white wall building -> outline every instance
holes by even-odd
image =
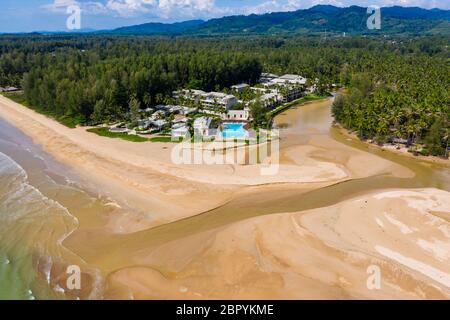
[[[271,80],[262,84],[267,88],[279,88],[279,91],[282,96],[283,102],[291,101],[300,97],[305,90],[306,78],[298,75],[291,74],[287,74]]]
[[[241,83],[243,84],[234,85],[230,88],[240,93],[244,91],[245,89],[249,87],[249,85],[245,83]]]
[[[280,77],[276,78],[272,80],[273,83],[284,84],[289,83],[287,84],[296,85],[305,85],[306,83],[306,78],[303,77],[299,75],[289,74],[287,74]]]
[[[277,91],[275,92],[268,93],[263,95],[259,98],[263,106],[267,108],[271,108],[276,106],[281,102],[283,101],[283,98]]]
[[[208,117],[202,117],[195,119],[195,120],[193,124],[194,132],[197,135],[205,136],[209,136],[210,134],[210,129],[212,121],[212,119]]]
[[[201,95],[200,102],[204,108],[213,108],[220,107],[224,108],[228,110],[232,107],[238,103],[238,102],[237,98],[233,95],[231,95],[219,92],[211,92]]]
[[[204,108],[208,108],[213,109],[218,107],[220,108],[224,108],[228,110],[238,103],[237,98],[233,95],[227,94],[220,92],[209,92],[207,93],[201,90],[187,90],[185,89],[174,93],[174,97],[177,98],[183,97],[185,99],[191,100],[201,104]]]
[[[194,99],[202,95],[203,94],[205,94],[205,92],[201,90],[191,89],[181,89],[183,90],[173,92],[173,97],[176,98],[184,97],[186,99]]]
[[[184,137],[187,135],[188,131],[188,127],[183,123],[178,123],[174,125],[173,124],[171,131],[172,138],[173,137]]]
[[[269,73],[263,73],[261,74],[260,83],[264,83],[269,82],[274,79],[279,77],[278,75]]]
[[[162,119],[155,120],[151,120],[150,118],[150,125],[155,128],[159,130],[161,130],[166,124],[167,126],[167,121]]]
[[[243,110],[229,110],[227,113],[223,114],[222,118],[223,120],[234,121],[243,121],[247,122],[248,121],[250,117],[250,113],[248,109],[247,108]]]

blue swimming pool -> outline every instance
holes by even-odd
[[[238,123],[224,123],[223,125],[223,129],[221,133],[221,137],[224,138],[247,138],[248,136],[248,132],[244,128],[244,124]]]

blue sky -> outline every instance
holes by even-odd
[[[290,11],[310,7],[316,4],[332,4],[338,6],[358,5],[363,6],[373,5],[388,6],[395,5],[450,9],[450,0],[445,0],[1,0],[1,7],[0,32],[60,31],[65,30],[68,15],[66,11],[68,6],[77,5],[81,8],[81,28],[86,29],[105,29],[148,22],[170,22],[194,19],[206,19],[228,15],[272,12],[279,11]]]

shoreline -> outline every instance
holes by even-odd
[[[303,183],[270,181],[263,185],[222,185],[225,175],[231,173],[236,176],[227,179],[262,182],[261,178],[245,172],[247,165],[238,169],[228,166],[197,166],[182,168],[174,166],[152,168],[167,160],[160,148],[146,148],[147,152],[153,151],[159,154],[148,154],[133,146],[141,144],[100,137],[85,132],[85,128],[65,129],[52,120],[37,116],[31,111],[18,105],[6,106],[0,97],[0,116],[27,136],[57,160],[74,169],[93,190],[110,193],[111,205],[121,204],[121,197],[133,209],[142,205],[143,212],[140,216],[130,211],[108,216],[97,227],[81,226],[66,239],[63,245],[91,266],[100,270],[105,281],[102,297],[108,299],[215,298],[318,299],[390,297],[394,298],[421,297],[411,286],[422,287],[424,297],[439,298],[447,297],[439,291],[446,283],[435,282],[434,275],[447,273],[442,246],[449,224],[437,218],[449,211],[447,192],[435,189],[407,189],[383,187],[369,192],[354,192],[351,197],[336,187],[336,204],[324,205],[323,196],[331,198],[326,187],[376,177],[415,178],[415,171],[381,157],[334,140],[326,130],[327,120],[318,128],[314,120],[306,127],[296,126],[295,121],[329,110],[329,100],[300,106],[278,120],[288,124],[281,136],[280,163],[294,171],[316,168],[315,182]],[[365,290],[366,265],[379,262],[383,273],[383,291],[377,292]],[[312,201],[314,209],[287,210],[291,203]],[[261,208],[268,208],[267,213],[251,213]],[[346,174],[337,179],[332,179],[335,172]],[[388,290],[390,285],[401,287],[400,291]],[[439,226],[427,225],[434,221],[439,221]],[[405,225],[414,231],[410,237]],[[394,278],[400,271],[403,279]],[[312,193],[323,190],[316,198]],[[152,157],[144,162],[143,156]]]
[[[276,108],[268,113],[272,119],[276,117],[278,115],[289,110],[290,108],[294,107],[303,106],[308,104],[315,103],[328,100],[332,98],[333,96],[331,95],[329,96],[319,96],[310,100],[305,101],[296,103],[297,100],[296,100],[286,103],[286,105],[278,106],[280,107]],[[306,96],[298,99],[299,100],[300,100],[308,96],[307,94]]]
[[[0,112],[4,119],[32,138],[38,144],[42,145],[46,151],[61,158],[44,138],[51,138],[60,144],[59,149],[67,149],[66,151],[75,146],[84,149],[79,151],[86,151],[105,158],[109,161],[116,161],[134,165],[142,168],[155,170],[155,172],[195,182],[204,182],[202,178],[194,177],[197,171],[208,177],[211,173],[207,166],[202,165],[193,167],[188,165],[180,165],[172,163],[170,151],[167,144],[156,142],[142,143],[138,146],[127,141],[109,139],[87,132],[85,127],[79,127],[72,129],[66,127],[56,121],[4,97],[0,97],[0,101],[6,109],[1,107]],[[210,179],[209,184],[226,185],[258,185],[274,182],[279,183],[299,182],[297,183],[320,182],[314,179],[310,181],[289,175],[282,176],[283,172],[279,173],[277,179],[259,179],[255,177],[243,178],[236,175],[229,177],[229,170],[224,170],[223,165],[212,165],[215,176],[220,175],[220,179]],[[253,174],[262,166],[246,166],[246,172],[251,170]],[[238,171],[242,166],[235,165],[234,171]],[[126,155],[127,151],[131,154]]]
[[[409,158],[410,159],[415,159],[419,161],[446,166],[450,166],[450,158],[446,159],[441,157],[433,156],[413,155],[412,153],[408,152],[406,148],[401,148],[400,150],[396,149],[396,145],[390,144],[384,144],[381,146],[375,143],[369,142],[366,140],[362,140],[353,132],[351,132],[338,123],[334,123],[333,126],[335,128],[343,135],[352,139],[355,139],[364,144],[368,146],[377,148],[378,150],[391,152],[391,153]]]
[[[274,186],[288,185],[294,190],[298,188],[314,190],[324,185],[330,185],[349,180],[383,174],[389,174],[395,177],[411,177],[414,173],[402,166],[363,151],[358,151],[335,141],[326,135],[320,134],[312,134],[308,143],[288,143],[296,140],[289,135],[281,137],[281,146],[279,151],[271,156],[279,158],[279,171],[274,175],[260,175],[263,167],[270,168],[270,159],[258,165],[194,165],[173,164],[171,160],[171,149],[164,143],[147,142],[138,143],[102,137],[86,131],[86,128],[68,128],[58,122],[0,95],[0,116],[6,121],[28,136],[46,152],[62,163],[68,165],[90,188],[112,199],[122,206],[136,210],[141,216],[134,222],[129,222],[125,219],[119,219],[115,223],[122,233],[133,232],[190,217],[221,207],[250,188],[256,188],[255,192]],[[314,110],[316,106],[327,109],[330,102],[331,98],[319,102],[315,101],[297,107],[296,110]],[[363,163],[370,163],[369,171]],[[330,155],[331,150],[339,156]],[[127,227],[121,228],[123,222]]]

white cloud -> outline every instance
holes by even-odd
[[[166,19],[170,19],[173,17],[181,17],[185,16],[187,17],[194,18],[199,16],[203,17],[216,14],[220,12],[220,7],[215,6],[214,0],[159,0],[157,7],[155,7],[156,12],[155,13],[159,16]]]
[[[253,13],[260,14],[270,12],[293,11],[300,9],[309,8],[315,5],[322,4],[329,4],[337,6],[343,6],[342,2],[335,0],[264,0],[259,4],[251,6],[246,6],[239,8],[234,9],[234,11],[241,13],[249,14]]]
[[[54,0],[54,2],[50,4],[44,5],[43,7],[49,10],[54,12],[59,11],[68,7],[68,6],[75,5],[79,5],[79,3],[75,0]]]
[[[85,1],[79,0],[81,1],[73,0],[55,0],[50,4],[44,5],[43,8],[52,12],[65,13],[68,7],[74,5],[78,6],[82,9],[84,13],[91,14],[104,14],[108,11],[105,6],[101,2],[97,1]]]
[[[104,0],[100,1],[66,0],[54,0],[53,3],[44,6],[45,9],[54,12],[63,12],[69,5],[78,5],[82,9],[84,14],[92,14],[107,13],[122,17],[129,17],[146,14],[163,19],[175,19],[216,16],[227,14],[231,10],[215,5],[215,0]]]
[[[354,5],[367,6],[371,5],[388,6],[396,5],[409,6],[418,6],[426,8],[431,8],[435,7],[446,8],[450,8],[450,2],[442,0],[262,0],[258,3],[252,5],[232,6],[228,6],[225,1],[213,0],[53,0],[53,3],[43,6],[48,10],[55,12],[63,12],[70,5],[79,5],[82,9],[84,14],[107,14],[122,17],[130,17],[142,15],[153,17],[163,20],[178,20],[200,18],[210,18],[236,14],[249,14],[253,13],[260,14],[268,12],[289,11],[310,7],[319,4],[331,4],[339,7]]]
[[[398,6],[413,7],[415,6],[429,9],[434,8],[450,9],[450,1],[446,0],[261,0],[261,3],[257,5],[245,7],[242,8],[243,12],[252,12],[257,13],[281,11],[290,11],[307,8],[317,5],[333,5],[339,7],[347,7],[353,5],[358,5],[363,7],[367,7],[371,5],[377,5],[381,7],[386,6]]]
[[[148,12],[150,7],[157,5],[157,0],[108,0],[105,6],[107,9],[121,16],[125,17],[130,16],[136,13],[144,13]]]

